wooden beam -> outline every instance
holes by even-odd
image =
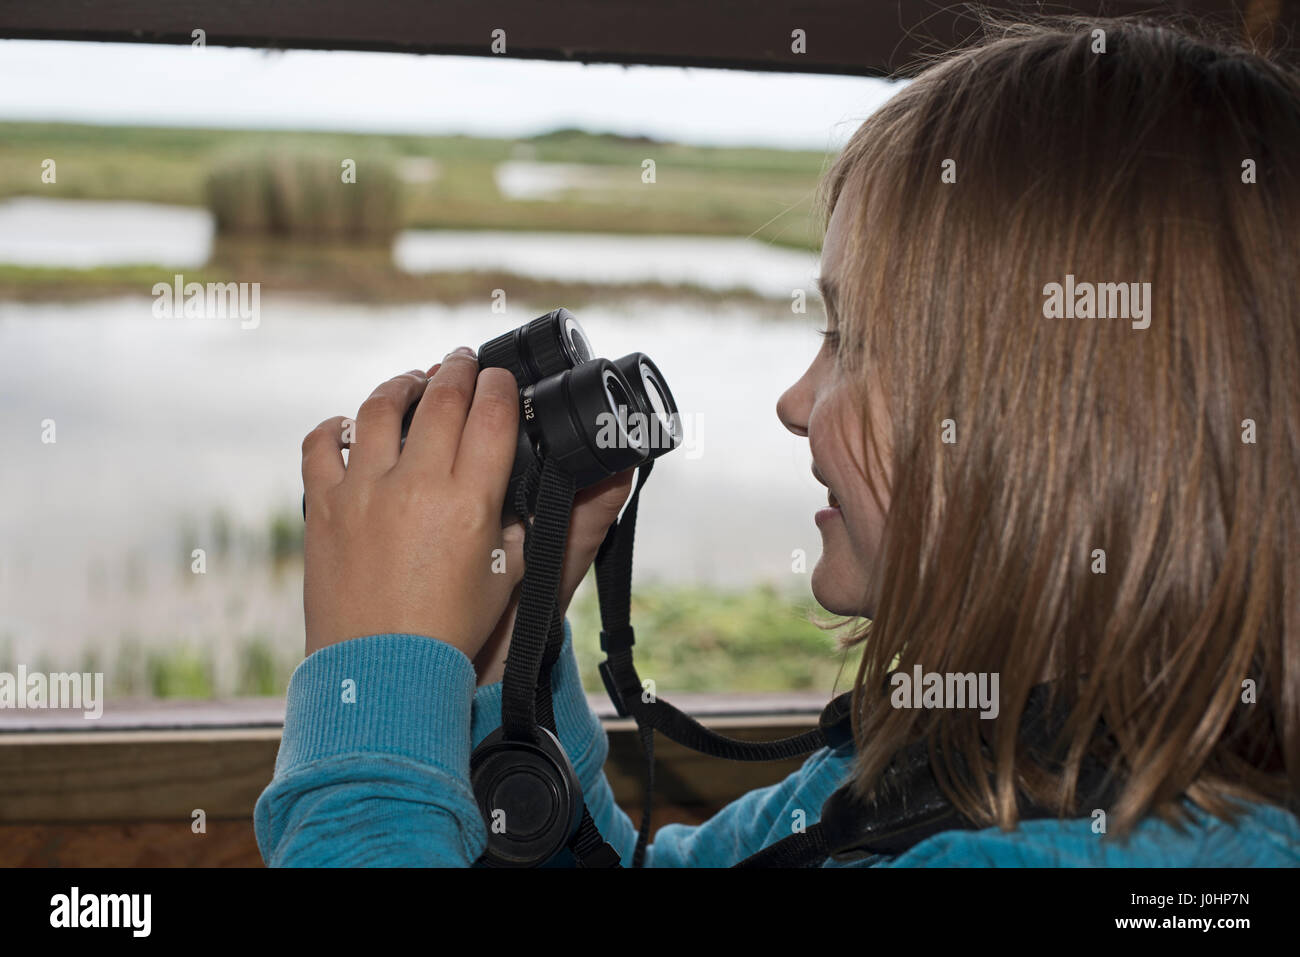
[[[213,819],[251,816],[253,804],[272,776],[280,737],[278,729],[249,730],[6,734],[0,738],[0,823],[119,821],[158,819],[187,820],[197,808]]]
[[[367,4],[346,0],[230,0],[218,4],[200,0],[7,0],[0,8],[0,37],[191,44],[195,29],[204,30],[206,44],[248,47],[367,50],[599,62],[654,64],[794,72],[892,76],[913,73],[920,56],[949,50],[977,32],[977,23],[965,4],[944,4],[918,0],[804,0],[797,4],[696,0],[563,0],[373,0]],[[1117,15],[1171,12],[1212,17],[1246,33],[1295,44],[1300,36],[1300,0],[1074,0],[1058,3],[1028,3],[1023,0],[986,0],[984,6],[993,10]],[[492,51],[494,30],[504,30],[505,53]],[[795,52],[791,33],[804,30],[806,51]]]
[[[283,700],[270,698],[227,702],[140,702],[103,717],[92,732],[80,716],[45,714],[23,731],[11,720],[0,737],[0,866],[197,867],[242,867],[262,865],[252,828],[253,804],[271,778],[280,739],[280,727],[233,727],[232,722],[281,723]],[[651,832],[668,823],[700,824],[746,791],[774,783],[800,766],[800,759],[768,763],[727,762],[705,757],[659,737],[656,744],[656,789]],[[716,730],[742,739],[775,739],[812,728],[823,696],[794,693],[786,695],[684,695],[675,700]],[[602,717],[611,750],[604,769],[617,803],[639,825],[643,799],[643,759],[634,721]],[[197,835],[191,828],[193,810],[205,811],[207,831]],[[610,708],[600,696],[589,695],[593,707]],[[761,714],[765,709],[787,710],[787,714]]]
[[[142,821],[99,823],[0,825],[0,867],[263,867],[251,819],[214,820],[210,818],[204,834],[194,834],[187,821]],[[708,819],[716,809],[671,806],[658,803],[652,817],[652,833],[667,823],[699,824]],[[639,807],[624,807],[638,827],[640,819]]]
[[[278,728],[240,729],[17,733],[0,734],[0,824],[37,824],[148,821],[188,822],[195,809],[202,809],[209,819],[250,819],[256,799],[272,777],[281,734]],[[656,747],[657,800],[672,805],[719,807],[748,791],[777,781],[801,765],[800,759],[767,763],[727,762],[697,754],[659,736]],[[642,800],[643,762],[635,726],[630,720],[604,721],[611,745],[605,772],[619,804],[639,808]],[[815,725],[815,717],[722,718],[703,722],[721,733],[752,739],[772,739],[799,733]]]
[[[81,709],[0,709],[0,742],[13,733],[48,732],[92,734],[126,731],[169,731],[268,728],[281,729],[284,721],[285,701],[283,695],[210,700],[118,698],[105,702],[102,716],[89,721]],[[825,691],[673,693],[670,702],[685,712],[702,719],[731,721],[741,718],[795,717],[814,721],[830,698]],[[598,719],[615,719],[616,712],[607,694],[585,692],[587,704]]]
[[[205,833],[195,834],[186,820],[133,822],[0,825],[0,867],[261,867],[263,863],[256,842],[251,818],[234,820],[207,820]]]

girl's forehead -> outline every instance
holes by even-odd
[[[851,227],[852,211],[858,190],[855,182],[851,177],[845,184],[832,211],[823,240],[819,267],[820,283],[823,289],[828,285],[833,285],[842,266],[848,242],[848,234]]]

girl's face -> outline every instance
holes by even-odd
[[[823,538],[823,553],[812,573],[811,586],[815,598],[832,614],[870,616],[874,613],[867,598],[880,547],[881,534],[889,500],[883,476],[876,476],[883,500],[879,506],[866,485],[863,416],[869,412],[878,444],[888,435],[882,398],[874,381],[869,385],[870,410],[860,408],[853,395],[853,383],[836,361],[838,320],[835,298],[837,276],[844,267],[843,254],[850,209],[856,195],[849,186],[841,194],[828,225],[823,246],[820,281],[826,303],[828,336],[804,375],[783,394],[777,405],[777,416],[792,433],[809,438],[814,476],[828,487],[828,506],[817,512],[814,518]]]

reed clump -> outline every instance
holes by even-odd
[[[206,200],[221,235],[278,237],[317,242],[391,242],[401,226],[401,184],[393,157],[378,155],[341,158],[314,152],[275,151],[240,152],[215,161],[206,178]]]

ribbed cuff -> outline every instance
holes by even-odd
[[[276,775],[288,773],[306,764],[345,754],[374,753],[403,755],[430,764],[467,779],[470,753],[470,716],[476,680],[472,662],[462,651],[445,642],[416,635],[386,634],[355,639],[328,646],[307,657],[294,672],[287,691],[285,726],[276,765]]]
[[[607,753],[607,740],[599,721],[590,706],[583,690],[573,645],[570,623],[566,616],[563,623],[565,637],[560,655],[552,670],[552,703],[558,734],[581,782],[589,782],[602,770]],[[478,688],[474,695],[472,709],[471,738],[475,746],[501,725],[503,683],[498,682]]]

